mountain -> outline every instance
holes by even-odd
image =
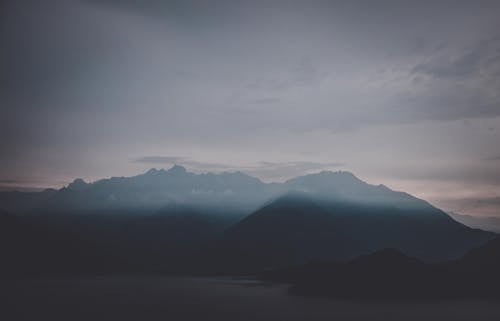
[[[367,202],[359,203],[348,198],[349,194],[329,199],[323,195],[306,193],[285,195],[258,210],[225,231],[212,250],[215,256],[221,258],[221,266],[248,271],[304,263],[311,260],[337,260],[344,261],[385,248],[396,248],[407,255],[414,256],[427,261],[435,261],[459,258],[470,249],[483,244],[493,237],[492,233],[472,229],[454,221],[443,212],[422,201],[404,194],[402,199],[396,198],[396,203],[383,203],[377,193],[378,187],[360,186],[371,193],[374,201],[371,205]],[[384,199],[389,199],[395,195],[386,195],[389,190],[383,187],[382,192]]]
[[[270,189],[262,187],[268,186],[257,179],[239,172],[214,174],[196,174],[188,172],[184,167],[176,165],[168,170],[158,169],[152,169],[143,174],[131,177],[116,177],[100,180],[93,183],[87,183],[80,179],[74,181],[66,187],[61,189],[43,204],[42,211],[53,213],[59,212],[64,213],[106,211],[114,211],[119,210],[152,213],[170,204],[180,204],[203,210],[232,212],[236,215],[248,214],[269,197]]]
[[[428,206],[427,203],[408,194],[403,192],[395,192],[383,185],[371,185],[361,180],[351,173],[343,171],[332,172],[328,171],[301,176],[289,180],[284,183],[284,190],[301,192],[306,194],[313,195],[317,198],[327,200],[331,200],[357,203],[371,206],[391,204],[392,206],[410,208],[419,208]]]
[[[296,263],[315,255],[322,256],[331,252],[340,239],[336,231],[340,232],[335,226],[334,221],[329,214],[307,198],[293,194],[280,197],[275,201],[263,207],[226,230],[215,244],[204,253],[212,257],[210,261],[228,270],[244,270],[253,271],[266,268]]]
[[[341,298],[375,298],[380,299],[387,298],[396,299],[419,298],[499,298],[500,277],[497,272],[500,267],[500,238],[496,238],[484,245],[468,252],[462,259],[439,263],[425,263],[415,258],[407,256],[395,249],[384,249],[346,262],[324,261],[267,271],[259,274],[261,280],[291,284],[290,293],[298,295],[313,296],[323,296]]]
[[[163,209],[153,214],[133,215],[106,215],[96,214],[56,216],[47,215],[39,216],[15,216],[0,211],[0,254],[2,262],[0,269],[1,275],[93,274],[152,273],[178,272],[186,267],[187,257],[204,244],[214,239],[219,232],[234,222],[226,217],[202,214],[192,209],[181,206],[176,206]]]
[[[77,178],[71,183],[67,186],[67,189],[73,191],[82,191],[89,187],[90,184],[86,183],[83,179],[79,178]]]
[[[451,212],[447,213],[455,220],[461,223],[470,227],[480,229],[497,233],[500,233],[500,218],[496,217],[481,217],[469,215],[464,215]]]
[[[414,258],[407,256],[395,249],[385,249],[345,262],[326,261],[310,263],[304,265],[261,273],[259,277],[264,280],[269,281],[287,283],[292,285],[289,290],[290,294],[310,296],[323,296],[343,298],[393,298],[416,297],[431,297],[435,295],[427,293],[427,288],[430,280],[438,279],[441,271],[439,268],[433,269],[428,265]],[[443,289],[439,285],[439,290]]]
[[[386,248],[375,252],[354,258],[349,262],[349,266],[354,269],[361,267],[370,266],[371,271],[379,270],[385,273],[392,273],[395,271],[400,271],[417,266],[422,266],[423,262],[413,257],[407,256],[397,249],[393,248]]]
[[[471,267],[475,269],[478,274],[489,273],[487,272],[497,273],[500,269],[500,237],[496,237],[485,244],[472,250],[465,255],[461,261],[465,265],[470,268]]]
[[[89,183],[79,178],[60,190],[48,190],[39,193],[5,192],[0,193],[0,208],[17,213],[41,212],[50,213],[64,213],[110,211],[131,211],[152,213],[170,204],[180,204],[205,209],[233,212],[237,215],[246,215],[262,206],[265,202],[290,192],[299,192],[327,199],[345,200],[371,205],[390,203],[399,206],[419,206],[422,202],[405,193],[395,192],[382,185],[369,185],[348,172],[324,172],[302,176],[280,183],[264,183],[255,178],[239,172],[212,174],[214,173],[197,174],[189,172],[182,166],[176,165],[168,170],[160,169],[152,169],[143,174],[130,177],[114,177]]]
[[[5,212],[0,212],[0,254],[2,263],[0,267],[0,278],[11,278],[15,275],[48,275],[85,274],[98,274],[129,269],[127,262],[101,246],[90,241],[79,238],[71,232],[41,226],[27,219],[11,215]]]
[[[196,174],[189,172],[182,166],[176,165],[168,170],[160,169],[151,169],[143,174],[130,177],[114,177],[89,183],[79,178],[59,190],[47,190],[38,193],[0,192],[0,208],[15,213],[43,212],[48,213],[104,212],[108,211],[153,213],[169,205],[177,204],[194,208],[200,211],[208,210],[243,216],[253,212],[269,201],[288,193],[301,193],[321,200],[346,203],[348,202],[371,207],[391,207],[407,210],[424,211],[435,210],[431,205],[406,193],[393,191],[383,185],[373,185],[365,183],[351,173],[343,171],[333,172],[326,171],[297,177],[282,183],[265,183],[254,177],[238,172],[232,172]]]
[[[447,214],[424,201],[402,192],[393,191],[385,186],[367,184],[349,172],[323,172],[297,177],[282,183],[266,183],[242,173],[198,174],[192,173],[177,165],[168,170],[152,169],[143,174],[131,177],[116,177],[88,183],[79,178],[58,191],[47,191],[37,194],[15,194],[16,202],[0,202],[0,208],[22,207],[22,198],[29,206],[24,207],[22,222],[36,225],[38,233],[54,232],[54,235],[66,235],[71,231],[70,239],[85,240],[147,270],[164,271],[189,266],[198,272],[253,272],[263,269],[304,263],[311,260],[335,260],[344,261],[385,248],[396,248],[405,254],[427,261],[434,261],[459,258],[469,249],[480,246],[493,237],[493,233],[471,229],[450,218]]]

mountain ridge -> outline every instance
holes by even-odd
[[[349,172],[323,172],[300,176],[281,183],[266,183],[240,172],[215,174],[211,173],[197,174],[189,172],[182,166],[176,165],[169,169],[151,169],[145,173],[130,177],[114,177],[90,183],[78,178],[66,187],[38,199],[38,203],[25,216],[55,224],[65,229],[81,230],[81,237],[98,236],[99,240],[114,244],[113,239],[105,235],[116,232],[104,230],[119,228],[115,237],[134,247],[133,236],[146,248],[155,248],[155,253],[161,253],[161,245],[150,243],[159,240],[177,254],[176,243],[194,251],[206,244],[208,248],[200,254],[207,261],[213,261],[215,270],[231,266],[235,270],[252,270],[280,265],[296,264],[310,260],[334,259],[343,261],[384,248],[397,248],[406,254],[430,261],[458,258],[470,249],[487,241],[493,234],[469,228],[453,220],[444,212],[425,201],[403,192],[393,191],[385,186],[368,184]],[[168,238],[161,235],[163,231],[169,231],[177,237]],[[183,233],[205,235],[201,237],[186,238]],[[131,222],[135,222],[144,228],[141,232]],[[171,216],[176,212],[183,213],[185,217]],[[177,234],[176,229],[186,231]]]
[[[387,206],[374,207],[350,202],[315,198],[305,193],[291,193],[277,198],[228,228],[208,252],[215,257],[221,258],[222,266],[230,266],[235,270],[263,269],[272,266],[284,266],[304,263],[313,260],[332,260],[345,261],[385,248],[395,248],[408,255],[413,256],[425,261],[440,261],[460,258],[467,251],[480,245],[492,238],[495,234],[472,229],[452,220],[441,210],[431,207],[420,210]]]
[[[219,207],[222,203],[226,208],[239,209],[248,214],[273,199],[290,192],[301,192],[331,199],[348,200],[367,203],[373,205],[390,201],[400,206],[423,205],[423,201],[403,192],[394,191],[383,185],[373,185],[366,183],[348,171],[325,171],[296,177],[281,183],[266,183],[254,177],[241,172],[203,173],[193,173],[178,164],[167,170],[153,168],[141,174],[128,177],[115,177],[105,178],[92,182],[86,182],[82,179],[76,179],[66,186],[51,193],[39,194],[32,194],[39,196],[33,201],[13,202],[6,209],[13,213],[26,213],[34,210],[39,211],[44,209],[49,212],[60,211],[68,212],[85,210],[130,208],[159,210],[163,206],[173,203],[188,204],[204,207]],[[10,192],[0,192],[0,209],[5,201]],[[19,199],[26,194],[20,192]]]
[[[265,271],[259,274],[259,278],[265,281],[269,281],[290,284],[289,292],[296,295],[345,298],[372,299],[409,299],[494,298],[498,299],[499,295],[498,288],[500,281],[498,277],[498,269],[500,265],[500,237],[496,237],[487,243],[468,252],[461,258],[456,260],[437,263],[425,263],[396,249],[382,249],[346,262],[328,261],[311,262],[306,264]]]

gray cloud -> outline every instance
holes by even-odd
[[[328,73],[324,71],[319,71],[313,64],[310,57],[303,57],[295,67],[291,68],[287,74],[287,79],[283,80],[275,79],[260,80],[257,82],[247,86],[251,88],[263,89],[271,91],[280,91],[289,90],[298,87],[310,87],[322,83],[328,75]]]
[[[16,180],[4,179],[0,179],[0,184],[9,184],[19,182]]]
[[[495,35],[488,38],[477,39],[473,44],[470,44],[464,48],[454,48],[451,46],[441,45],[421,62],[411,69],[411,74],[423,74],[435,78],[450,79],[457,78],[462,80],[467,77],[479,77],[491,79],[496,78],[500,69],[500,36]]]
[[[475,198],[471,198],[451,199],[440,201],[443,205],[459,213],[470,214],[480,214],[484,216],[500,217],[500,197],[477,197]]]
[[[198,171],[241,170],[271,180],[342,166],[329,160],[340,160],[356,173],[384,180],[401,180],[409,184],[426,180],[431,185],[420,190],[436,190],[437,197],[439,184],[453,182],[464,191],[480,189],[498,195],[498,162],[480,160],[495,151],[500,140],[500,2],[449,0],[428,2],[404,0],[356,1],[304,1],[98,0],[22,0],[10,2],[3,10],[0,29],[0,120],[0,176],[12,178],[34,186],[57,186],[78,176],[91,180],[114,175],[133,175],[149,166],[178,163]],[[166,150],[174,156],[155,156]],[[136,155],[154,155],[140,158]]]
[[[412,73],[421,73],[438,78],[448,78],[469,76],[479,71],[480,63],[480,54],[477,50],[463,54],[457,58],[451,57],[445,57],[439,56],[431,57],[429,60],[419,64],[413,68]]]
[[[489,197],[491,198],[473,199],[471,203],[475,206],[496,206],[500,207],[500,197]],[[462,200],[465,201],[469,201],[467,200]]]
[[[188,158],[184,157],[179,157],[159,156],[145,156],[134,160],[132,161],[136,163],[155,164],[176,164],[188,161]]]
[[[134,160],[133,162],[154,165],[180,165],[185,166],[192,170],[199,171],[220,171],[235,170],[235,167],[227,164],[219,163],[200,162],[188,157],[170,156],[145,156]]]
[[[500,161],[500,156],[493,156],[491,157],[483,158],[482,161],[487,161],[485,162],[494,161]]]
[[[264,98],[256,99],[255,102],[257,104],[269,105],[277,103],[280,101],[278,98],[274,98],[268,97],[270,98]]]
[[[460,183],[461,182],[467,182],[471,185],[482,184],[487,184],[498,189],[500,186],[500,166],[496,166],[492,164],[494,166],[484,166],[480,163],[466,164],[452,164],[454,163],[444,164],[430,168],[423,168],[418,171],[409,171],[402,166],[384,169],[395,177],[402,179],[427,181],[448,182]]]

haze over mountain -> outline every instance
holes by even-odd
[[[293,178],[282,183],[265,183],[254,177],[238,172],[233,172],[196,174],[189,172],[182,166],[176,165],[167,170],[154,168],[141,175],[129,177],[114,177],[107,179],[102,179],[92,183],[87,183],[81,179],[76,179],[69,185],[57,191],[47,190],[38,193],[0,192],[0,207],[13,212],[26,213],[32,210],[43,210],[53,212],[89,211],[111,209],[140,209],[157,210],[169,204],[179,204],[212,209],[222,209],[226,212],[233,210],[249,212],[260,207],[263,203],[290,192],[298,192],[320,199],[381,206],[388,205],[403,209],[429,209],[433,208],[430,204],[406,193],[393,191],[385,186],[367,184],[349,172],[343,171],[332,172],[326,171]]]
[[[89,184],[76,180],[66,188],[62,189],[41,206],[46,210],[55,211],[66,211],[70,210],[83,211],[108,210],[117,209],[155,211],[168,204],[183,204],[207,210],[223,210],[229,212],[234,211],[238,213],[249,212],[261,202],[269,197],[268,190],[261,188],[264,184],[257,179],[241,173],[203,174],[188,173],[184,167],[176,165],[168,170],[161,170],[152,169],[144,174],[131,177],[116,177],[105,179]]]
[[[197,273],[210,272],[246,272],[322,259],[346,260],[388,247],[398,249],[406,254],[425,260],[435,261],[458,258],[469,250],[482,244],[493,237],[492,233],[471,229],[451,219],[447,214],[424,201],[403,192],[396,192],[382,185],[369,185],[348,172],[323,172],[297,177],[282,183],[264,183],[257,179],[241,173],[203,174],[191,173],[177,165],[168,170],[151,169],[144,174],[131,177],[118,177],[87,183],[78,179],[61,190],[40,192],[40,198],[30,194],[29,202],[0,202],[0,209],[5,203],[11,209],[20,204],[17,208],[23,216],[18,218],[43,230],[70,231],[75,238],[90,241],[94,246],[106,248],[119,257],[139,264],[138,270],[189,270]],[[20,200],[27,199],[23,193],[16,193]]]
[[[452,212],[447,212],[451,217],[457,221],[463,224],[473,228],[480,229],[497,233],[500,233],[500,218],[496,217],[485,217],[481,216],[465,215]]]
[[[373,203],[356,202],[345,197],[339,198],[320,198],[306,194],[290,194],[279,198],[245,218],[225,231],[215,247],[215,255],[225,259],[225,264],[233,269],[256,270],[270,267],[304,263],[313,260],[324,260],[333,259],[343,261],[384,248],[397,248],[406,254],[428,261],[436,261],[459,258],[469,250],[481,245],[493,237],[492,233],[472,229],[455,221],[440,210],[407,195],[398,202],[392,202],[390,197],[376,197]],[[384,187],[382,196],[389,191]]]
[[[243,211],[249,212],[272,195],[274,184],[265,184],[255,178],[238,172],[217,174],[196,174],[188,172],[184,167],[176,165],[168,170],[160,169],[152,169],[143,174],[131,177],[115,177],[104,179],[88,184],[81,179],[75,179],[72,183],[52,194],[47,192],[31,202],[13,202],[9,198],[25,198],[26,193],[16,193],[0,192],[0,208],[5,204],[6,209],[15,212],[44,211],[52,213],[57,212],[63,212],[109,210],[117,209],[154,211],[170,204],[182,204],[214,210],[223,207],[225,211],[233,210],[239,212]]]

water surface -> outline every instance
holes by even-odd
[[[241,280],[226,278],[150,277],[87,277],[85,278],[64,278],[36,280],[2,281],[0,289],[1,303],[4,307],[0,309],[0,320],[33,320],[68,321],[91,320],[95,321],[126,320],[216,320],[220,321],[259,320],[393,320],[404,321],[418,320],[461,321],[500,320],[500,304],[494,301],[482,300],[420,301],[358,301],[308,298],[287,295],[287,287],[282,285],[264,285],[248,280]]]

